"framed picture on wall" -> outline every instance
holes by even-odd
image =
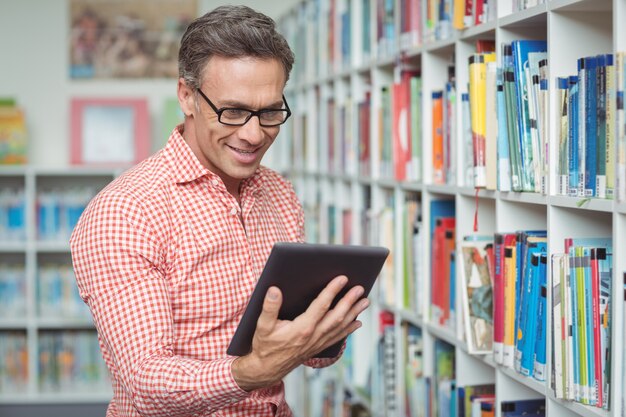
[[[188,25],[198,14],[197,0],[135,0],[131,1],[111,0],[69,0],[70,25],[69,30],[69,74],[71,79],[117,78],[177,78],[178,74],[177,61],[180,38]]]
[[[150,125],[147,100],[143,98],[74,98],[71,102],[71,124],[70,163],[77,165],[130,166],[146,158],[150,152]]]

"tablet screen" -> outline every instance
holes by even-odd
[[[339,275],[348,276],[349,282],[336,297],[331,308],[354,286],[359,285],[365,288],[364,298],[368,295],[389,253],[387,248],[379,247],[278,242],[273,248],[236,331],[227,350],[227,354],[234,356],[244,356],[250,352],[257,321],[262,309],[264,298],[269,287],[276,286],[282,291],[283,301],[279,315],[280,320],[292,320],[305,311],[309,305],[333,278]],[[315,355],[319,358],[335,357],[340,351],[343,340]]]

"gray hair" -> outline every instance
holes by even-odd
[[[248,7],[228,5],[218,7],[193,21],[188,27],[182,38],[179,53],[179,77],[183,78],[188,86],[193,89],[200,88],[202,81],[202,71],[213,55],[231,58],[252,57],[264,59],[276,59],[283,65],[286,83],[294,62],[294,55],[285,39],[276,29],[276,25],[273,19]]]

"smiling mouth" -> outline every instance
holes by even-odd
[[[252,150],[245,150],[238,148],[232,147],[234,146],[227,145],[228,147],[237,152],[243,154],[252,154],[256,152],[257,151],[256,149]]]

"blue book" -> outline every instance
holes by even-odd
[[[532,376],[534,368],[534,354],[536,338],[539,287],[540,275],[540,254],[547,251],[546,242],[534,242],[528,245],[526,260],[527,264],[525,268],[522,297],[520,309],[521,318],[516,347],[516,363],[519,355],[519,369],[522,374],[528,376]]]
[[[540,381],[545,381],[546,377],[546,346],[547,310],[547,274],[546,270],[547,264],[547,253],[543,252],[540,254],[539,277],[539,295],[537,333],[534,354],[534,367],[533,374],[534,378]]]
[[[532,230],[528,231],[518,231],[516,234],[516,286],[515,309],[515,329],[514,333],[516,338],[513,343],[516,347],[515,352],[514,368],[519,371],[519,366],[522,352],[518,350],[517,345],[518,345],[517,336],[523,328],[522,322],[525,318],[520,311],[523,300],[523,282],[526,275],[525,268],[531,263],[527,259],[527,247],[529,243],[529,239],[534,241],[541,240],[545,241],[546,235],[546,230]]]
[[[430,236],[432,241],[433,234],[435,229],[437,219],[441,218],[450,217],[455,217],[455,202],[452,198],[448,200],[435,200],[431,201],[430,208]]]
[[[570,197],[578,196],[579,159],[578,110],[578,76],[569,76],[569,90],[568,123],[569,127],[568,146],[568,170],[569,174],[568,191]]]
[[[532,52],[547,52],[547,42],[540,40],[518,40],[511,43],[512,53],[514,64],[518,110],[517,116],[518,124],[520,145],[522,150],[522,187],[524,191],[534,191],[533,160],[530,114],[529,109],[529,92],[531,87],[528,83],[528,78],[526,72],[528,69],[528,54]]]
[[[596,167],[596,155],[598,151],[596,147],[597,141],[597,106],[596,85],[597,67],[598,61],[596,57],[586,57],[584,60],[585,69],[584,73],[585,95],[585,120],[584,124],[585,128],[585,158],[584,181],[584,197],[595,197]]]

